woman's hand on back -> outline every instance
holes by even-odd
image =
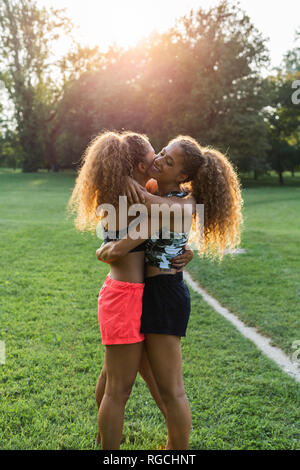
[[[175,257],[171,260],[172,266],[172,268],[176,269],[178,273],[179,272],[183,271],[184,267],[193,259],[194,253],[192,249],[187,245],[184,248],[184,253]]]

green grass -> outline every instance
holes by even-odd
[[[97,296],[109,267],[96,261],[95,250],[100,244],[95,235],[76,233],[71,219],[66,219],[64,211],[74,183],[74,175],[67,173],[53,173],[24,174],[0,170],[0,339],[6,344],[6,364],[0,366],[0,449],[92,449],[97,428],[94,392],[104,355],[97,319]],[[193,418],[190,449],[300,449],[299,408],[300,386],[258,351],[254,345],[244,338],[227,322],[203,302],[200,296],[192,292],[192,313],[187,336],[182,342],[184,378]],[[220,267],[194,259],[191,271],[220,301],[243,317],[247,316],[259,326],[260,318],[272,320],[268,331],[284,344],[300,338],[297,332],[297,314],[287,317],[286,301],[293,304],[299,275],[295,253],[299,253],[296,241],[298,226],[293,216],[300,190],[275,188],[263,189],[248,189],[245,194],[247,221],[244,245],[248,252]],[[164,422],[143,381],[138,377],[126,408],[123,449],[157,449],[166,439]],[[285,218],[290,210],[290,237],[270,223],[272,216],[264,223],[264,211],[274,208],[274,202],[269,202],[270,197],[279,202],[285,197],[285,206],[280,208]],[[290,256],[288,267],[291,271],[286,289],[272,287],[283,267],[280,262]],[[272,314],[264,299],[267,290],[274,299]],[[279,242],[281,236],[285,236],[284,253]],[[251,315],[254,307],[261,309]],[[255,295],[246,289],[250,285]],[[259,275],[257,285],[253,279]]]

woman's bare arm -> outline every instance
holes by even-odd
[[[157,205],[166,204],[170,207],[178,203],[183,211],[184,206],[191,206],[191,210],[194,211],[194,207],[195,203],[194,199],[190,194],[182,198],[175,197],[162,197],[151,193],[145,188],[138,183],[132,178],[128,177],[128,188],[126,192],[129,204],[135,204],[139,203],[141,204],[145,204],[149,213],[153,210],[153,205]]]
[[[126,255],[130,251],[137,246],[144,242],[146,239],[139,238],[135,240],[129,237],[116,241],[112,241],[107,243],[103,243],[100,248],[96,250],[96,255],[98,260],[105,262],[109,264],[114,262]]]
[[[147,190],[130,178],[130,179],[133,184],[130,184],[131,191],[127,195],[130,203],[142,203],[139,194],[144,193],[144,203],[146,204],[148,211],[148,218],[144,219],[148,222],[147,227],[143,226],[143,237],[133,238],[128,232],[128,237],[118,241],[115,241],[104,244],[96,251],[97,258],[102,261],[109,263],[111,263],[126,255],[131,250],[142,243],[153,235],[157,230],[157,224],[155,224],[154,230],[152,230],[151,223],[153,215],[160,216],[160,211],[153,212],[151,216],[151,205],[154,204],[158,205],[162,204],[166,204],[170,207],[174,204],[179,204],[181,209],[186,205],[184,213],[185,216],[189,215],[192,216],[193,206],[194,199],[188,196],[184,198],[173,197],[169,198],[160,197],[147,192]],[[193,251],[186,245],[184,253],[175,258],[174,259],[174,268],[178,269],[184,267],[193,257]],[[159,227],[162,228],[162,219],[160,218],[159,223]],[[140,231],[142,225],[138,225]]]
[[[145,240],[141,239],[133,240],[129,238],[127,239],[123,239],[118,241],[114,241],[103,244],[101,246],[96,252],[97,259],[106,263],[110,264],[116,261],[127,254],[132,249],[140,244]],[[184,250],[182,254],[175,257],[171,260],[173,268],[181,271],[192,259],[194,255],[193,250],[187,245],[185,245]]]

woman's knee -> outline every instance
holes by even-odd
[[[107,396],[115,400],[120,401],[126,403],[131,393],[133,385],[133,382],[129,381],[115,380],[109,380],[108,378],[105,393]]]
[[[160,384],[159,387],[159,391],[162,399],[165,405],[168,406],[168,404],[172,404],[178,401],[186,398],[186,393],[183,385],[172,386],[167,384],[165,385]]]

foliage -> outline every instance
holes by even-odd
[[[24,171],[35,171],[51,158],[49,148],[55,127],[54,120],[56,113],[56,104],[59,97],[59,91],[52,76],[53,70],[52,57],[51,53],[53,44],[58,38],[62,31],[68,31],[71,23],[63,16],[61,11],[52,9],[49,13],[45,8],[39,9],[35,0],[2,0],[0,7],[0,45],[2,53],[0,61],[0,78],[6,89],[10,99],[14,106],[14,116],[22,150],[22,165]]]
[[[7,131],[0,136],[0,167],[4,166],[15,169],[20,166],[22,155],[22,151],[19,140],[18,136],[16,133],[9,130],[5,130]]]
[[[284,58],[282,68],[277,70],[277,76],[269,77],[270,103],[270,108],[268,112],[268,129],[270,148],[268,155],[268,160],[272,168],[278,173],[280,185],[284,183],[282,174],[285,170],[289,170],[294,174],[295,169],[300,168],[300,106],[293,103],[292,98],[293,88],[292,83],[300,78],[299,59],[300,48],[297,46],[292,50],[287,52]],[[298,31],[296,38],[299,42],[300,36]]]
[[[284,162],[281,168],[294,170],[299,162],[294,151],[299,144],[299,106],[290,106],[291,84],[297,75],[299,48],[287,52],[283,69],[275,77],[261,78],[261,68],[268,64],[268,52],[263,38],[240,7],[223,0],[215,7],[205,10],[200,8],[179,19],[172,29],[162,34],[154,33],[134,47],[127,50],[113,46],[103,53],[97,48],[84,47],[74,41],[70,50],[63,58],[53,60],[53,44],[66,33],[70,34],[71,24],[61,10],[39,9],[35,0],[3,0],[0,9],[0,45],[4,51],[0,67],[0,79],[5,86],[15,110],[14,120],[22,156],[21,164],[24,171],[35,171],[39,168],[77,168],[84,150],[91,139],[101,131],[128,129],[147,134],[157,151],[178,134],[189,134],[204,145],[211,145],[226,153],[240,172],[254,171],[256,177],[272,168],[279,168],[277,161]],[[278,139],[286,141],[294,150],[289,151],[281,150],[280,157],[275,155]]]
[[[286,71],[292,74],[297,73],[295,72],[300,72],[300,28],[296,31],[295,36],[295,42],[296,46],[292,49],[287,52],[284,57],[284,64]]]
[[[202,143],[216,146],[224,151],[229,150],[229,154],[243,170],[260,167],[264,168],[264,161],[268,147],[266,127],[262,110],[267,103],[264,91],[265,83],[258,74],[259,69],[268,59],[263,40],[246,15],[237,7],[222,1],[219,6],[206,12],[200,9],[183,18],[174,28],[163,34],[154,34],[134,48],[126,51],[112,48],[100,57],[98,69],[86,72],[69,84],[64,103],[64,135],[61,139],[61,157],[66,154],[75,156],[86,145],[88,137],[104,129],[117,129],[128,128],[147,133],[157,150],[177,134],[190,134]],[[82,145],[77,141],[82,139]]]

